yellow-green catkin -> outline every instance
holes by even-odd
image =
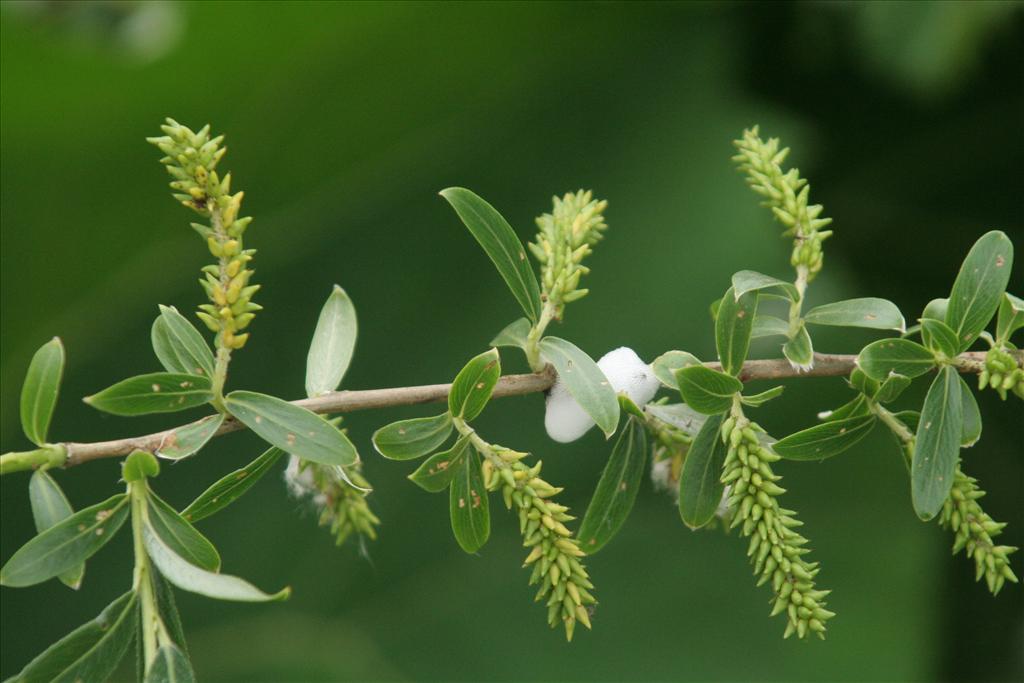
[[[580,277],[590,271],[581,263],[591,252],[593,247],[601,238],[606,226],[603,213],[607,206],[607,201],[593,199],[591,192],[581,190],[575,193],[568,193],[561,197],[553,197],[553,211],[536,218],[538,231],[535,242],[529,243],[529,248],[541,265],[541,279],[542,299],[549,306],[554,319],[561,320],[565,304],[583,298],[588,290],[579,288]]]
[[[217,360],[228,357],[231,350],[243,348],[249,335],[245,330],[261,307],[250,301],[260,286],[249,283],[253,272],[248,266],[256,251],[243,247],[243,235],[252,218],[239,216],[243,192],[231,193],[231,174],[220,176],[216,169],[227,149],[222,146],[223,136],[211,137],[208,125],[196,132],[169,118],[161,128],[166,135],[147,139],[166,155],[161,161],[173,179],[170,185],[177,200],[203,217],[209,224],[193,223],[192,227],[200,234],[216,262],[203,268],[204,276],[200,282],[210,301],[200,307],[198,316],[216,336],[216,345],[222,352]]]
[[[1004,401],[1009,392],[1024,400],[1024,371],[1013,356],[1004,349],[997,346],[992,348],[987,352],[984,362],[984,367],[979,376],[979,389],[983,389],[989,386],[997,392]]]
[[[362,466],[359,462],[344,468],[344,473],[339,472],[339,466],[329,466],[302,460],[300,468],[310,470],[312,477],[313,499],[318,511],[318,522],[320,526],[328,527],[335,538],[336,544],[340,546],[354,533],[370,540],[376,540],[377,534],[376,527],[380,524],[380,520],[371,510],[367,501],[367,492],[371,487],[362,474]]]
[[[759,585],[769,582],[775,594],[772,616],[785,612],[788,619],[784,638],[796,633],[802,639],[812,632],[824,639],[826,623],[835,614],[826,609],[825,598],[830,591],[816,589],[815,578],[819,571],[818,563],[805,561],[807,539],[794,530],[803,524],[795,518],[795,513],[780,506],[777,498],[786,491],[776,483],[782,478],[773,473],[771,464],[781,458],[758,440],[759,426],[745,418],[741,412],[735,412],[722,424],[721,437],[728,447],[721,480],[731,487],[728,506],[733,513],[731,527],[739,527],[743,535],[750,538],[748,550]]]
[[[771,209],[777,220],[787,227],[784,236],[793,238],[795,242],[790,263],[796,268],[806,268],[808,282],[821,270],[823,258],[821,243],[833,233],[821,230],[832,222],[830,218],[819,218],[823,207],[819,205],[808,205],[809,187],[806,179],[801,178],[796,167],[784,172],[782,165],[789,153],[789,148],[780,148],[779,138],[771,138],[766,141],[759,138],[759,128],[755,127],[744,131],[742,139],[733,141],[738,153],[732,159],[746,175],[748,185],[758,194],[764,198],[763,205]]]
[[[942,509],[939,519],[941,525],[952,530],[955,535],[953,554],[964,550],[968,558],[974,558],[976,569],[976,580],[980,581],[983,576],[991,593],[997,595],[1006,581],[1017,583],[1018,579],[1012,570],[1008,558],[1017,548],[1012,546],[994,545],[993,538],[1001,533],[1006,524],[995,522],[981,507],[978,500],[986,494],[977,487],[977,480],[964,474],[958,467],[955,473],[951,492]]]
[[[565,523],[574,519],[568,512],[568,508],[552,500],[562,489],[553,486],[540,477],[542,462],[528,467],[520,461],[526,454],[494,446],[484,462],[484,475],[488,490],[500,491],[507,508],[517,510],[524,546],[530,549],[523,566],[531,568],[530,585],[540,584],[535,600],[545,602],[550,627],[563,624],[567,638],[571,641],[577,622],[590,629],[590,608],[597,603],[592,593],[593,586],[582,560],[585,555]]]

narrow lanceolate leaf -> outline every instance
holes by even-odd
[[[867,414],[870,412],[866,398],[862,394],[858,396],[842,406],[833,411],[826,411],[818,414],[818,418],[823,421],[834,421]]]
[[[930,350],[915,342],[905,339],[894,338],[879,340],[868,345],[862,349],[856,360],[857,365],[867,376],[883,382],[891,372],[912,378],[925,374],[935,366],[936,362],[935,356]]]
[[[701,365],[701,361],[693,355],[683,351],[673,350],[665,353],[654,360],[651,364],[652,371],[661,383],[668,388],[679,390],[675,375],[677,370],[692,365]]]
[[[783,354],[790,363],[793,368],[802,371],[810,370],[813,366],[814,358],[812,341],[805,325],[802,324],[795,336],[787,341],[783,346]]]
[[[176,460],[188,457],[198,452],[216,433],[223,423],[226,416],[219,413],[175,429],[159,446],[155,452],[157,456],[168,459]]]
[[[49,683],[55,681],[77,682],[107,680],[114,672],[133,640],[137,602],[134,592],[128,592],[118,598],[104,609],[96,618],[79,627],[51,645],[33,660],[19,673],[9,679],[7,683]]]
[[[631,416],[618,438],[603,471],[578,532],[580,547],[589,554],[596,553],[610,541],[624,524],[632,509],[643,478],[647,457],[647,445],[646,432],[641,421]]]
[[[215,361],[211,350],[200,332],[183,316],[174,307],[160,306],[160,315],[154,322],[151,332],[151,338],[154,351],[158,359],[166,370],[172,373],[201,375],[209,378],[213,376]]]
[[[162,575],[171,583],[181,589],[215,599],[249,602],[257,602],[286,599],[290,593],[290,587],[273,594],[264,593],[246,581],[237,577],[207,571],[189,562],[174,552],[154,529],[150,519],[143,527],[143,535],[146,551]]]
[[[162,541],[178,555],[192,564],[212,572],[219,572],[221,564],[220,556],[213,544],[198,531],[171,506],[150,491],[148,508],[149,520],[153,529],[160,537]]]
[[[111,539],[129,515],[126,494],[119,494],[101,503],[88,507],[68,517],[36,536],[17,551],[0,570],[0,584],[12,587],[21,587],[37,584],[69,571],[89,558]]]
[[[37,445],[41,446],[47,443],[47,434],[56,403],[65,361],[65,353],[60,339],[55,337],[36,351],[31,361],[22,389],[20,404],[20,413],[22,428],[27,438]]]
[[[487,493],[484,485],[480,460],[475,450],[471,450],[462,458],[455,472],[450,489],[450,518],[454,535],[461,548],[468,553],[474,553],[484,545],[489,537],[490,528],[489,507]]]
[[[457,441],[451,449],[434,454],[424,461],[421,466],[407,478],[428,492],[434,493],[443,491],[450,485],[453,478],[471,449],[469,436],[464,436]]]
[[[962,265],[951,291],[945,322],[956,334],[959,341],[959,352],[967,349],[987,325],[997,310],[1009,280],[1013,259],[1013,244],[1002,231],[990,231],[981,237],[972,247]]]
[[[131,416],[153,413],[174,412],[198,406],[210,401],[213,397],[210,378],[195,375],[172,373],[152,373],[126,379],[98,393],[83,399],[86,403],[102,411],[118,415]]]
[[[448,397],[449,409],[452,415],[470,421],[476,418],[486,405],[501,374],[500,358],[497,349],[492,349],[473,358],[463,367],[454,380]]]
[[[305,388],[308,396],[312,397],[335,390],[339,387],[353,355],[358,329],[355,308],[350,298],[340,286],[335,285],[331,294],[322,308],[307,357]]]
[[[912,464],[912,495],[915,511],[922,520],[930,520],[940,511],[950,491],[961,444],[964,422],[962,396],[958,374],[954,368],[946,366],[937,374],[926,396],[916,433],[915,448]]]
[[[743,384],[736,378],[703,366],[690,366],[677,371],[676,378],[683,401],[691,408],[701,413],[708,415],[723,413],[731,407],[734,395],[742,390]]]
[[[793,284],[755,271],[745,270],[735,273],[732,277],[732,287],[736,300],[749,292],[771,289],[778,289],[789,299],[794,301],[799,298],[799,293]]]
[[[606,438],[610,438],[617,428],[620,408],[615,392],[599,367],[588,355],[570,342],[556,337],[544,337],[540,343],[541,356],[544,361],[553,365],[559,377],[573,398],[605,434]]]
[[[536,322],[539,318],[541,310],[540,291],[535,276],[526,256],[526,252],[521,242],[507,222],[490,204],[468,189],[454,187],[443,190],[440,194],[452,205],[462,221],[490,258],[520,305],[531,321]]]
[[[723,297],[717,313],[715,329],[717,351],[724,371],[732,375],[737,375],[746,359],[757,306],[757,294],[755,290],[736,297],[731,287]]]
[[[955,332],[942,321],[926,318],[921,318],[922,337],[929,349],[936,353],[942,354],[945,358],[955,358],[959,351],[959,341]]]
[[[354,464],[358,458],[357,451],[346,435],[317,414],[278,398],[254,392],[244,391],[233,391],[225,399],[227,410],[268,443],[296,456],[321,464],[347,466]]]
[[[745,405],[756,407],[760,406],[773,399],[783,394],[784,386],[777,386],[773,388],[756,394],[741,396],[740,400]]]
[[[244,494],[284,455],[285,451],[275,447],[271,447],[249,464],[226,475],[213,484],[181,512],[182,517],[191,522],[196,522],[212,515],[234,502]]]
[[[755,316],[754,322],[751,333],[751,338],[754,339],[775,336],[788,336],[789,332],[789,322],[775,316],[759,314]]]
[[[530,321],[525,318],[521,318],[507,326],[491,340],[490,346],[495,347],[512,347],[525,348],[527,343],[527,338],[532,326]]]
[[[850,448],[869,434],[876,422],[875,416],[870,414],[829,421],[790,435],[776,442],[773,448],[778,455],[791,460],[821,460],[838,454]]]
[[[187,656],[180,648],[173,644],[160,646],[144,679],[144,683],[194,683],[195,679],[191,665]]]
[[[29,486],[29,498],[36,529],[39,534],[45,531],[73,514],[73,508],[62,490],[54,479],[44,470],[40,469],[35,471],[30,479]],[[80,586],[84,575],[85,563],[81,563],[58,576],[59,580],[70,588],[77,590]]]
[[[724,487],[721,478],[727,447],[719,437],[719,430],[724,419],[724,415],[716,415],[708,418],[695,438],[685,459],[679,483],[679,509],[682,520],[689,528],[696,529],[702,527],[713,518],[722,498]]]
[[[963,427],[961,437],[961,447],[968,448],[974,445],[980,439],[982,432],[982,420],[977,402],[973,393],[963,377],[959,377],[960,382],[963,419]]]
[[[905,389],[911,384],[911,378],[891,372],[888,378],[883,382],[875,393],[873,398],[880,403],[888,403],[893,401],[900,396]]]
[[[906,327],[904,317],[896,305],[889,301],[881,298],[866,297],[840,301],[814,307],[805,314],[804,318],[807,323],[822,325],[905,331]]]
[[[1024,300],[1005,292],[998,311],[996,330],[996,340],[1001,343],[1008,341],[1013,334],[1024,325]]]
[[[453,428],[451,415],[448,411],[437,416],[404,420],[392,423],[380,428],[373,434],[372,441],[375,448],[384,457],[394,460],[408,460],[424,456],[439,448],[449,437]]]

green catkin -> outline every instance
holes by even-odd
[[[978,500],[986,494],[977,487],[977,480],[964,474],[958,466],[955,472],[951,492],[939,516],[940,525],[954,532],[955,537],[953,553],[964,550],[967,556],[975,561],[977,582],[984,577],[989,590],[993,595],[998,594],[1006,581],[1017,583],[1018,579],[1010,567],[1009,556],[1018,549],[1012,546],[994,545],[993,538],[1001,533],[1006,523],[998,523],[982,510]]]
[[[208,125],[196,132],[169,118],[161,128],[166,135],[147,139],[166,155],[161,160],[174,180],[170,183],[174,198],[206,219],[210,224],[193,223],[192,227],[199,233],[217,262],[204,268],[200,283],[209,298],[209,303],[200,306],[197,315],[216,336],[216,346],[228,357],[231,350],[243,348],[250,334],[244,332],[261,306],[250,301],[260,286],[249,284],[253,272],[248,266],[256,251],[243,247],[243,235],[252,218],[239,216],[243,192],[231,193],[231,174],[220,176],[216,169],[227,150],[222,146],[223,136],[211,137]]]
[[[766,141],[759,138],[759,130],[756,126],[744,131],[742,139],[733,141],[738,153],[732,159],[747,176],[747,184],[758,194],[763,197],[762,205],[770,208],[776,219],[786,227],[783,237],[794,237],[794,245],[790,263],[797,268],[806,268],[808,282],[821,270],[823,260],[821,243],[831,235],[831,231],[823,231],[831,222],[831,218],[820,218],[823,207],[819,205],[808,205],[809,185],[806,179],[801,178],[798,169],[794,168],[784,171],[781,165],[789,154],[789,148],[780,148],[779,138],[771,138]]]
[[[566,507],[555,502],[552,498],[563,490],[540,478],[541,462],[529,467],[520,461],[525,454],[491,445],[485,452],[484,475],[488,490],[500,492],[507,508],[515,510],[518,516],[524,546],[530,549],[523,566],[531,569],[530,585],[539,585],[535,601],[543,601],[548,611],[548,623],[553,628],[561,623],[565,630],[567,639],[571,641],[577,623],[591,629],[590,608],[597,603],[592,593],[593,587],[582,559],[586,555],[564,523],[574,520]]]
[[[367,501],[367,492],[371,487],[361,473],[362,466],[359,462],[344,468],[344,477],[338,467],[325,465],[301,460],[300,471],[308,470],[313,474],[310,494],[319,511],[318,522],[320,526],[327,527],[334,536],[336,544],[340,546],[354,533],[370,540],[376,540],[377,536],[376,528],[380,521],[370,508]]]
[[[785,492],[777,483],[781,478],[772,471],[771,464],[781,458],[758,440],[760,427],[746,419],[738,409],[734,414],[734,420],[723,423],[721,437],[728,448],[721,479],[732,486],[727,506],[733,511],[731,527],[739,527],[743,536],[750,538],[748,550],[759,585],[770,583],[775,596],[771,615],[786,613],[788,621],[784,634],[787,638],[795,632],[800,639],[813,632],[824,639],[827,621],[835,615],[826,608],[825,598],[831,591],[816,589],[815,578],[819,570],[818,563],[805,561],[807,539],[794,530],[803,523],[797,520],[793,511],[782,508],[778,502],[778,496]]]
[[[1015,358],[1004,349],[999,347],[993,347],[987,352],[984,362],[984,369],[979,375],[979,390],[990,387],[998,393],[1001,399],[1005,400],[1009,392],[1024,400],[1024,370],[1018,364]]]

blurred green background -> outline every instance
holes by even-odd
[[[191,215],[169,199],[157,151],[144,142],[166,115],[227,134],[236,187],[245,190],[262,305],[250,343],[233,364],[230,384],[294,398],[302,393],[306,348],[320,307],[334,282],[346,287],[360,310],[360,340],[344,386],[353,389],[446,381],[519,311],[485,257],[436,192],[455,183],[473,188],[500,209],[525,240],[552,194],[587,186],[609,200],[609,234],[591,259],[590,296],[572,306],[558,331],[595,356],[625,343],[649,360],[671,347],[714,356],[707,306],[742,267],[787,276],[788,245],[730,165],[731,141],[749,124],[783,137],[834,225],[823,274],[811,288],[811,304],[859,294],[891,297],[912,319],[932,297],[945,295],[967,248],[986,229],[1002,228],[1023,248],[1024,5],[1018,3],[586,4],[95,3],[5,2],[0,15],[0,133],[2,137],[2,451],[26,448],[16,419],[20,383],[33,350],[56,334],[69,350],[66,380],[53,432],[58,439],[95,441],[175,425],[175,417],[130,420],[97,414],[77,399],[126,376],[159,369],[148,345],[158,302],[191,311],[201,298],[195,279],[208,256],[187,225]],[[226,568],[266,588],[293,585],[294,598],[283,604],[245,606],[179,595],[197,673],[209,681],[531,680],[874,681],[1024,679],[1024,601],[1019,585],[992,599],[962,556],[949,558],[950,533],[916,521],[900,456],[881,430],[853,451],[825,464],[783,465],[788,504],[800,512],[838,615],[825,642],[783,642],[781,619],[768,619],[768,590],[755,588],[740,538],[684,529],[670,501],[646,484],[622,535],[589,562],[601,602],[591,631],[567,645],[531,600],[514,518],[496,507],[491,541],[478,556],[463,555],[449,533],[446,500],[420,491],[404,479],[414,466],[382,461],[368,444],[373,429],[393,419],[431,413],[423,408],[353,414],[346,422],[366,461],[382,537],[364,549],[335,546],[307,508],[288,497],[279,475],[268,476],[239,504],[201,527],[221,548]],[[88,563],[85,589],[75,594],[55,582],[23,590],[2,589],[1,674],[12,675],[48,643],[93,616],[130,583],[130,536],[124,534]],[[537,396],[495,402],[480,424],[493,439],[544,456],[548,480],[566,486],[565,502],[582,513],[610,447],[595,432],[569,447],[549,442],[542,429],[543,400]],[[1023,546],[1024,440],[1020,404],[1001,403],[989,392],[980,397],[986,432],[964,465],[989,491],[985,509],[1010,525],[1005,542]],[[166,469],[155,485],[166,499],[183,506],[215,478],[248,461],[262,449],[251,434],[220,438],[196,460]],[[785,398],[759,411],[759,419],[778,435],[810,424],[816,411],[844,403],[849,393],[837,379],[791,382]],[[2,478],[3,559],[32,535],[24,474]],[[119,464],[111,459],[57,475],[76,507],[116,492]],[[877,336],[866,332],[817,335],[819,349],[850,352]],[[505,353],[507,371],[525,370],[521,357]],[[1010,289],[1024,289],[1019,265]]]

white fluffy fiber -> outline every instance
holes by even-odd
[[[624,392],[633,402],[642,407],[654,397],[660,385],[649,365],[643,362],[633,350],[627,347],[621,347],[605,354],[597,363],[616,393]],[[574,441],[583,436],[595,423],[577,403],[560,378],[552,388],[546,401],[545,426],[548,434],[553,440],[564,443]]]

